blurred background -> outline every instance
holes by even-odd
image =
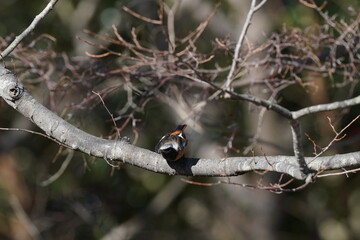
[[[360,239],[360,191],[357,187],[359,174],[344,175],[322,178],[299,192],[278,194],[262,190],[252,190],[237,186],[224,184],[208,187],[189,184],[182,181],[182,177],[157,174],[128,165],[112,168],[103,160],[66,150],[45,137],[21,131],[0,131],[0,239],[271,239],[314,239],[335,240]],[[134,144],[152,150],[162,135],[174,129],[176,125],[185,122],[190,126],[185,130],[190,142],[186,156],[217,158],[225,156],[257,155],[292,155],[291,133],[287,122],[275,114],[265,113],[249,104],[220,100],[206,102],[206,106],[190,117],[179,110],[192,111],[194,106],[212,93],[210,89],[197,88],[180,78],[166,75],[166,71],[159,66],[157,74],[167,83],[151,83],[150,70],[140,67],[141,72],[117,71],[133,60],[123,56],[134,56],[130,50],[104,38],[115,39],[112,24],[129,43],[136,32],[139,42],[149,49],[163,50],[168,48],[166,24],[174,11],[174,28],[177,39],[183,38],[200,25],[214,8],[217,2],[201,0],[164,1],[164,25],[158,25],[143,21],[124,10],[124,6],[149,19],[159,19],[160,2],[148,0],[119,1],[113,0],[60,0],[55,7],[4,63],[15,73],[36,99],[68,121],[89,133],[106,138],[115,138],[116,134],[112,120],[99,98],[92,91],[100,93],[108,109],[113,114],[122,136],[128,136]],[[264,42],[274,33],[280,33],[286,29],[306,31],[307,27],[324,25],[324,19],[318,12],[296,1],[270,0],[254,16],[248,34],[247,47]],[[217,39],[230,44],[228,49],[233,49],[250,5],[250,1],[223,0],[196,44],[197,49],[205,55],[211,52],[218,60],[219,67],[229,66],[232,56],[230,52],[213,50]],[[360,90],[358,83],[359,77],[355,75],[352,84],[346,84],[341,88],[334,87],[342,76],[310,78],[314,87],[307,89],[292,85],[276,96],[282,100],[281,104],[292,110],[318,103],[325,103],[358,95]],[[1,50],[17,35],[23,31],[48,2],[43,0],[24,1],[18,0],[0,1],[0,24]],[[359,106],[348,110],[312,115],[301,120],[305,131],[321,146],[326,146],[334,136],[327,118],[331,117],[338,130],[344,127],[359,113]],[[359,0],[327,1],[326,11],[347,23],[359,16]],[[30,122],[0,100],[0,128],[21,128],[40,131]],[[327,155],[359,150],[359,123],[355,122],[347,131],[348,138],[331,148]],[[256,185],[277,181],[278,175],[250,173],[232,178],[231,181]],[[272,95],[262,85],[238,90],[266,98]],[[306,154],[311,157],[314,151],[312,143],[304,137]],[[217,182],[216,178],[194,178],[200,182]],[[225,79],[226,71],[217,75],[215,80]],[[99,55],[110,50],[123,54]],[[249,78],[260,75],[252,72]]]

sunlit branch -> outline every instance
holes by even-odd
[[[256,4],[257,0],[252,0],[250,8],[246,17],[246,19],[239,37],[234,51],[234,54],[230,70],[227,76],[225,87],[226,90],[232,90],[231,85],[231,83],[233,79],[235,70],[238,63],[239,62],[240,50],[243,44],[246,34],[251,23],[251,20],[255,12],[257,11],[265,4],[266,0],[261,1],[257,6]]]
[[[58,0],[51,0],[43,10],[36,16],[32,22],[21,34],[17,36],[14,40],[4,51],[0,53],[0,60],[4,58],[10,54],[16,47],[28,34],[32,32],[41,20],[47,15],[49,11],[53,9],[54,5],[56,4]]]

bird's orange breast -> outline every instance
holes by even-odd
[[[173,160],[175,161],[180,159],[184,154],[185,149],[181,149],[181,151],[180,149],[175,159]]]

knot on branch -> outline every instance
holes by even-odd
[[[14,102],[20,99],[22,96],[24,92],[24,88],[18,84],[16,83],[10,83],[6,88],[6,92],[8,97],[7,100]]]

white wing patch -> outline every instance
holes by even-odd
[[[163,136],[159,141],[160,142],[167,136]]]
[[[178,136],[184,140],[185,140],[185,137],[183,136],[183,132],[181,132],[176,136]]]
[[[177,142],[171,141],[173,142],[169,142],[162,145],[159,149],[160,150],[164,150],[170,148],[174,148],[172,149],[178,150],[179,148],[179,144]]]

